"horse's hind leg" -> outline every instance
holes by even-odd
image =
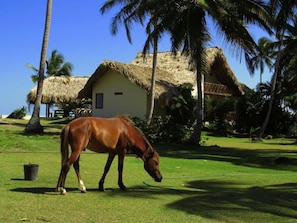
[[[109,153],[108,159],[105,166],[103,175],[102,176],[99,182],[99,191],[104,191],[104,184],[105,178],[108,172],[113,161],[116,154],[117,153]]]
[[[62,195],[66,195],[67,192],[65,188],[65,184],[66,178],[70,168],[73,164],[78,158],[80,154],[80,151],[75,151],[77,152],[73,152],[69,158],[66,164],[63,165],[61,171],[59,180],[57,188],[59,186],[58,190],[61,194]]]
[[[69,170],[69,168],[67,164],[63,164],[65,165],[62,165],[59,178],[58,181],[56,189],[56,192],[60,192],[61,195],[66,195],[66,190],[64,186],[67,174]]]
[[[80,167],[79,165],[80,155],[74,163],[73,166],[75,170],[78,180],[78,183],[79,187],[78,187],[81,192],[84,193],[86,192],[86,188],[82,180],[80,173]]]

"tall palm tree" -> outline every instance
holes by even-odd
[[[197,121],[194,132],[190,139],[190,143],[199,144],[201,135],[203,108],[203,94],[204,70],[206,62],[205,59],[205,47],[211,37],[209,36],[208,29],[208,22],[211,20],[214,24],[220,36],[224,37],[226,41],[230,43],[238,49],[239,54],[243,51],[247,57],[255,54],[258,49],[257,45],[246,28],[246,25],[252,23],[269,30],[267,23],[269,15],[265,9],[265,5],[260,1],[248,1],[244,0],[240,1],[215,1],[211,0],[199,1],[185,0],[177,3],[173,1],[171,5],[174,17],[172,18],[166,18],[171,20],[172,24],[168,31],[171,33],[172,49],[174,51],[181,48],[184,54],[189,55],[196,69],[197,93],[197,104],[198,110],[197,117]]]
[[[259,133],[259,137],[262,137],[267,127],[270,117],[273,105],[273,102],[275,97],[275,93],[278,76],[281,72],[281,67],[282,49],[284,44],[284,40],[285,34],[287,30],[288,25],[294,18],[296,11],[297,4],[296,0],[269,0],[269,4],[271,8],[271,13],[274,17],[273,26],[275,30],[276,36],[278,40],[278,48],[277,52],[276,61],[274,65],[274,71],[271,83],[271,91],[269,105],[267,113],[264,121],[262,125]]]
[[[41,126],[40,121],[40,112],[41,100],[43,88],[44,76],[44,72],[46,61],[46,56],[47,52],[48,44],[50,29],[52,10],[52,1],[54,0],[47,0],[47,6],[45,24],[43,38],[40,61],[38,78],[37,91],[35,103],[33,113],[28,123],[25,128],[25,132],[28,133],[43,133],[43,126]]]

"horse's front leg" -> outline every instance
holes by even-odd
[[[123,176],[122,178],[123,171],[124,159],[126,152],[124,151],[126,150],[122,151],[122,153],[119,153],[118,156],[118,185],[122,191],[126,191],[127,189],[123,182]]]
[[[109,153],[109,154],[104,170],[104,172],[99,182],[98,189],[99,187],[99,191],[104,191],[104,184],[105,178],[108,172],[113,161],[116,154],[117,153]]]

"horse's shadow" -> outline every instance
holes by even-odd
[[[23,193],[27,193],[38,194],[49,195],[59,195],[59,193],[57,192],[55,192],[55,188],[51,187],[20,187],[18,188],[14,188],[9,191]],[[111,192],[115,195],[118,194],[122,194],[124,195],[125,193],[129,194],[134,193],[139,194],[137,193],[146,191],[147,192],[151,190],[147,187],[138,186],[140,187],[136,187],[128,188],[127,191],[123,191],[118,188],[105,188],[105,191],[103,192],[98,190],[100,189],[96,188],[89,188],[87,189],[87,193],[90,192],[107,193]],[[66,188],[67,192],[74,193],[82,193],[77,189],[79,188]]]
[[[24,187],[20,188],[14,188],[9,191],[15,192],[26,193],[40,194],[53,195],[57,194],[59,193],[55,192],[55,188],[51,187],[29,187],[25,188]],[[72,188],[68,188],[67,191],[73,191],[78,189]]]

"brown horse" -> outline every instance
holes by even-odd
[[[74,120],[64,127],[61,133],[61,151],[62,159],[60,175],[57,184],[56,191],[66,195],[65,182],[67,174],[72,164],[73,164],[78,180],[79,186],[79,190],[86,193],[86,189],[80,175],[79,168],[79,160],[81,152],[87,148],[95,152],[102,153],[109,153],[109,155],[101,178],[98,186],[100,191],[104,191],[104,180],[109,170],[115,155],[118,155],[118,184],[121,190],[126,190],[122,177],[124,158],[128,149],[133,152],[144,161],[144,168],[154,180],[161,183],[162,177],[159,167],[159,157],[157,152],[152,147],[140,129],[137,128],[128,117],[124,116],[118,116],[120,117],[108,118],[82,117]],[[69,158],[68,144],[70,144],[72,152]]]

